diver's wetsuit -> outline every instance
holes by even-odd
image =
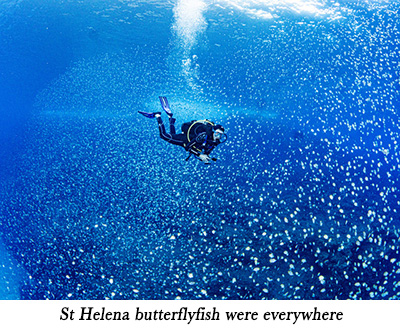
[[[184,147],[186,151],[198,156],[202,153],[208,155],[212,152],[211,151],[221,142],[213,140],[213,132],[212,127],[210,124],[199,122],[194,124],[191,130],[189,135],[190,143],[188,139],[187,134],[181,133],[176,135],[175,123],[176,119],[171,117],[169,119],[170,129],[170,133],[167,133],[163,122],[161,117],[157,117],[158,124],[160,133],[160,137],[166,141],[172,144]]]

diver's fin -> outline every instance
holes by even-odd
[[[174,116],[173,115],[171,110],[169,106],[167,98],[164,96],[159,96],[159,99],[161,103],[161,105],[163,109],[167,114],[170,117]]]
[[[157,114],[160,115],[161,115],[161,112],[154,112],[150,113],[141,111],[138,111],[138,113],[143,115],[144,116],[148,118],[155,118]]]

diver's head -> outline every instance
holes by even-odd
[[[227,135],[225,134],[225,130],[223,126],[218,124],[213,127],[214,132],[213,133],[213,138],[214,142],[222,143],[226,141],[227,139]]]

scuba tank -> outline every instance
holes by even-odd
[[[207,135],[211,135],[212,133],[212,129],[215,124],[209,120],[205,119],[206,120],[193,120],[189,122],[183,123],[181,129],[187,139],[189,143],[195,138],[202,133],[207,133]]]

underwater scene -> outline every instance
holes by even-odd
[[[400,1],[375,0],[107,0],[3,0],[0,5],[0,299],[256,299],[400,299],[400,148],[399,109],[400,103]],[[186,121],[206,119],[223,126],[228,139],[211,151],[215,161],[208,165],[189,155],[185,149],[161,140],[156,119],[143,117],[139,112],[160,112],[165,124],[168,118],[158,98],[165,95],[175,118],[177,132]]]

